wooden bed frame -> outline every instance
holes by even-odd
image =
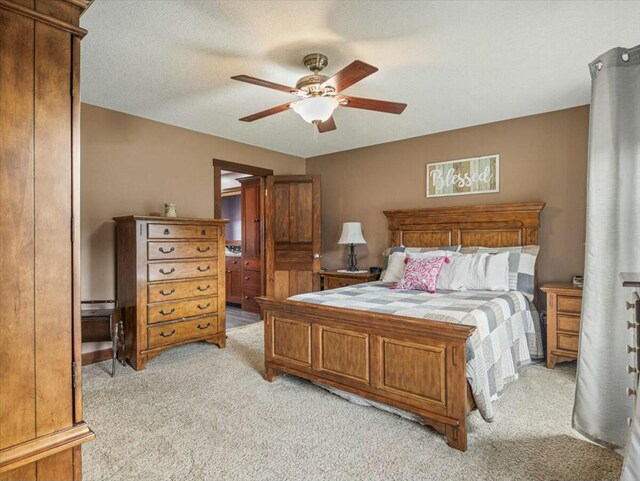
[[[279,375],[287,373],[321,383],[418,414],[425,422],[447,438],[448,445],[465,452],[467,445],[466,416],[474,406],[465,371],[466,360],[465,342],[475,328],[471,326],[393,315],[375,313],[287,300],[262,297],[257,300],[262,308],[265,330],[265,378],[271,382]],[[391,245],[414,247],[446,246],[451,245],[500,247],[538,244],[538,231],[543,203],[516,203],[476,206],[385,211],[388,221]]]

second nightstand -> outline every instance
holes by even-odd
[[[369,272],[363,273],[355,273],[332,271],[320,271],[321,285],[321,290],[325,290],[349,286],[378,280],[379,274],[373,274]]]
[[[543,286],[541,290],[547,294],[547,367],[553,369],[557,363],[571,361],[577,359],[582,301],[582,289],[575,287],[570,283],[551,283]]]

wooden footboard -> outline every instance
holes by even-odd
[[[257,299],[262,308],[265,330],[265,359],[266,379],[272,381],[281,373],[288,373],[315,381],[418,414],[430,425],[446,437],[450,446],[463,451],[467,448],[466,418],[471,398],[465,372],[466,357],[464,344],[475,327],[413,318],[262,297]]]

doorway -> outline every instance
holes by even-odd
[[[225,250],[225,288],[228,318],[233,322],[236,318],[240,325],[254,319],[252,314],[260,314],[260,308],[255,298],[265,294],[265,276],[264,195],[267,176],[273,175],[273,170],[214,159],[214,218],[230,219],[226,229]]]

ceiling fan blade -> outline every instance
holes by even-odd
[[[378,68],[370,65],[358,60],[356,60],[330,78],[324,82],[323,87],[330,86],[334,88],[336,92],[341,92],[357,82],[378,71]]]
[[[401,114],[407,106],[407,104],[394,102],[385,101],[341,95],[339,100],[347,100],[346,104],[341,103],[340,105],[346,107],[362,109],[388,113],[397,114]]]
[[[329,131],[336,130],[336,126],[335,121],[333,117],[330,117],[329,119],[323,122],[318,124],[317,126],[319,133],[324,133]]]
[[[248,122],[252,122],[277,113],[285,111],[289,109],[292,103],[287,103],[285,104],[268,109],[239,119],[241,121]]]
[[[297,89],[268,81],[245,75],[239,75],[235,76],[232,76],[231,79],[248,83],[260,86],[277,90],[288,93],[295,94],[297,91]]]

